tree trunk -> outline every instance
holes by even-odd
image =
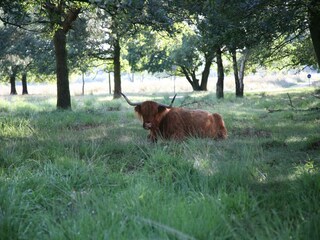
[[[13,72],[10,76],[10,82],[11,88],[10,95],[17,95],[15,80],[16,80],[16,73],[14,70]]]
[[[232,50],[231,52],[233,65],[234,74],[236,90],[236,97],[243,97],[243,83],[240,79],[239,75],[238,66],[237,55],[236,50]]]
[[[111,91],[112,93],[111,88],[111,73],[109,70],[108,75],[109,89],[109,93],[111,96]]]
[[[28,94],[27,85],[27,74],[25,71],[22,75],[22,94],[24,95]]]
[[[121,70],[120,55],[121,47],[120,49],[120,44],[118,39],[115,39],[114,46],[114,54],[113,58],[114,66],[114,99],[122,97],[121,96]]]
[[[84,77],[85,73],[83,72],[82,72],[82,96],[84,96],[85,90],[85,78]]]
[[[192,87],[193,91],[201,91],[201,88],[199,84],[199,80],[196,77],[196,75],[194,71],[188,71],[188,69],[186,67],[180,66],[182,70],[183,73],[188,81]]]
[[[239,77],[240,81],[242,84],[243,90],[244,88],[244,80],[246,64],[249,56],[249,51],[246,47],[242,52],[242,57],[240,58],[240,62]]]
[[[310,4],[309,11],[309,28],[314,48],[316,55],[319,68],[320,68],[320,4],[318,0],[312,0]]]
[[[194,69],[191,73],[192,82],[192,86],[194,91],[200,91],[202,90],[200,84],[199,85],[199,80],[197,79],[195,70]]]
[[[77,18],[82,8],[69,5],[66,1],[44,1],[43,7],[46,9],[49,16],[51,26],[54,31],[53,39],[55,51],[56,66],[57,84],[57,109],[71,109],[71,102],[69,86],[68,70],[67,59],[67,55],[66,42],[67,38],[66,35],[71,28],[73,23]]]
[[[67,60],[66,37],[66,33],[61,29],[57,29],[54,35],[54,43],[56,60],[56,64],[57,86],[57,108],[60,109],[71,109],[71,102],[69,86],[68,71]]]
[[[223,98],[224,98],[224,71],[222,57],[222,52],[220,48],[219,48],[216,53],[217,55],[217,71],[218,79],[216,85],[216,96],[218,99]]]
[[[207,91],[207,87],[208,79],[210,72],[210,68],[212,63],[213,57],[209,56],[206,55],[205,58],[205,66],[203,71],[202,74],[201,84],[200,89],[204,91]]]

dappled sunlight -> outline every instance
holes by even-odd
[[[26,119],[16,119],[4,118],[0,117],[0,127],[1,125],[0,137],[7,138],[26,138],[31,137],[37,134],[37,132],[30,120]]]
[[[299,165],[295,167],[294,166],[294,171],[288,175],[287,179],[292,181],[302,178],[306,175],[310,175],[310,176],[314,175],[319,174],[319,163],[317,164],[311,159],[304,159],[300,161],[304,163]],[[319,191],[320,189],[320,182],[319,184]]]
[[[215,161],[208,156],[208,155],[204,157],[199,155],[193,156],[193,159],[192,159],[194,163],[193,164],[194,168],[200,171],[204,174],[209,175],[213,175],[217,170],[216,166],[215,165]]]
[[[292,143],[298,143],[305,142],[307,141],[307,137],[305,136],[291,136],[284,141],[289,144]]]

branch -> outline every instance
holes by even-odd
[[[294,106],[290,96],[288,92],[287,95],[289,99],[289,107],[290,105],[291,109],[267,109],[268,112],[271,113],[284,111],[288,111],[291,110],[296,112],[309,111],[319,111],[320,109],[320,107],[314,107],[306,109],[298,109]],[[313,96],[320,99],[320,96],[314,95]]]
[[[10,25],[26,31],[37,33],[41,33],[44,31],[32,30],[26,27],[27,26],[33,25],[36,24],[45,24],[49,23],[49,21],[45,21],[43,20],[34,22],[20,23],[13,22],[6,19],[0,16],[0,21],[3,22],[4,25]]]
[[[81,8],[72,8],[67,12],[66,17],[62,25],[63,25],[63,29],[66,33],[71,29],[72,25],[72,24],[77,18],[81,10]]]
[[[287,94],[288,98],[289,98],[290,104],[288,104],[292,107],[291,108],[296,110],[296,108],[294,107],[290,96],[288,92]]]

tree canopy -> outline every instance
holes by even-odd
[[[127,59],[132,72],[147,70],[152,73],[165,71],[171,74],[182,74],[194,90],[207,90],[210,70],[214,62],[217,66],[217,97],[223,97],[224,71],[223,55],[231,55],[236,85],[236,96],[243,96],[246,64],[255,64],[264,65],[282,59],[282,67],[294,67],[299,65],[320,66],[320,3],[316,0],[296,0],[290,1],[270,0],[248,0],[244,1],[228,0],[203,0],[199,1],[181,0],[161,1],[155,0],[110,0],[34,0],[30,1],[14,0],[3,0],[0,4],[0,39],[1,43],[0,56],[1,65],[0,72],[2,80],[11,78],[19,72],[28,72],[34,75],[55,74],[57,83],[57,108],[70,109],[71,105],[69,86],[69,73],[73,71],[87,72],[96,60],[113,66],[114,78],[114,98],[120,97],[121,89],[121,59]]]

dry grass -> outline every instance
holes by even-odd
[[[320,87],[320,74],[313,74],[311,80],[307,79],[307,72],[293,73],[288,72],[268,73],[262,71],[257,74],[252,74],[245,77],[245,92],[258,92],[279,91],[290,88],[311,87]],[[123,74],[122,79],[122,91],[128,93],[145,93],[150,94],[162,92],[192,92],[192,89],[190,85],[184,77],[175,77],[162,78],[144,74],[136,74],[134,83],[131,80],[131,76],[127,74]],[[94,78],[94,76],[87,76],[85,86],[85,95],[108,94],[109,92],[109,84],[108,77],[103,75],[98,78]],[[29,83],[28,88],[29,94],[38,95],[56,95],[56,83]],[[81,95],[82,91],[82,79],[78,76],[71,76],[70,91],[72,96]],[[232,75],[225,77],[225,92],[234,92],[235,86],[233,76]],[[215,92],[216,78],[215,74],[211,73],[208,84],[208,92]],[[10,92],[10,85],[2,83],[0,85],[0,95],[8,95]],[[20,82],[17,82],[17,90],[19,95],[22,91],[22,87]],[[111,79],[111,89],[113,89],[113,79]]]

